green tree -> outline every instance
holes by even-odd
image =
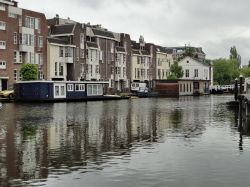
[[[37,65],[33,64],[23,64],[20,71],[22,78],[22,80],[27,81],[33,80],[37,80],[38,78],[38,69]]]
[[[239,68],[241,64],[241,56],[239,55],[235,46],[234,46],[230,48],[230,54],[229,58],[232,60],[236,60],[237,62],[237,68]]]
[[[230,84],[235,78],[239,76],[239,70],[237,67],[237,62],[235,59],[229,60],[231,59],[218,59],[213,61],[214,78],[214,82],[216,82],[221,85]]]
[[[171,65],[170,70],[170,76],[168,76],[168,79],[172,79],[170,80],[177,79],[183,77],[184,72],[183,71],[182,67],[178,65],[178,62],[175,62]]]
[[[245,68],[242,68],[240,71],[240,73],[245,77],[250,77],[250,67],[249,66]]]

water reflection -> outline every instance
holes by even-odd
[[[45,185],[48,178],[56,178],[61,175],[65,175],[77,170],[81,173],[86,173],[104,169],[104,167],[111,167],[116,164],[108,162],[114,158],[124,160],[129,160],[132,152],[138,148],[142,147],[146,149],[154,149],[154,145],[166,141],[167,138],[182,138],[189,143],[189,139],[200,137],[205,132],[208,125],[214,120],[224,118],[218,111],[213,112],[215,108],[220,108],[218,103],[215,107],[212,98],[208,97],[184,97],[179,99],[142,99],[127,101],[94,102],[82,103],[33,104],[4,104],[0,113],[0,128],[4,133],[0,137],[0,186],[25,185],[33,184],[40,185]]]

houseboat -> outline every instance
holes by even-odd
[[[105,86],[109,82],[89,81],[33,81],[20,81],[15,84],[14,93],[16,101],[50,101],[54,102],[61,101],[80,101],[99,100],[103,100],[118,99],[121,97],[115,96],[108,96],[104,95],[104,90]]]

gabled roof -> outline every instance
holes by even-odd
[[[179,61],[179,62],[184,61],[188,58],[189,58],[205,66],[209,66],[210,68],[210,64],[206,63],[203,61],[192,57],[186,56],[186,57]]]
[[[74,30],[75,24],[66,24],[62,25],[55,25],[55,26],[51,28],[51,35],[61,35],[65,34],[65,35],[69,34],[73,34]]]
[[[119,52],[126,52],[124,47],[116,47],[116,51]]]
[[[108,38],[115,39],[115,38],[112,32],[101,30],[92,28],[92,30],[94,34],[94,35]]]
[[[97,43],[89,42],[87,42],[87,47],[95,48],[99,48],[98,47]]]

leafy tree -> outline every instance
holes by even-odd
[[[22,80],[27,81],[33,80],[37,80],[38,78],[38,69],[37,65],[33,64],[23,64],[20,71],[22,78]]]
[[[243,68],[240,70],[241,74],[245,77],[250,77],[250,67],[249,66],[245,68]]]
[[[193,57],[194,57],[194,48],[188,46],[188,47],[185,48],[185,51],[183,56],[186,57],[186,56]]]
[[[174,74],[170,74],[167,78],[167,80],[176,80],[177,78]]]
[[[178,62],[174,62],[171,66],[170,69],[170,77],[169,75],[168,79],[170,78],[174,79],[173,78],[177,79],[183,77],[184,72],[183,71],[182,67],[178,65]]]
[[[218,59],[213,61],[214,77],[214,81],[221,85],[228,84],[230,84],[235,78],[239,76],[239,70],[237,67],[237,61],[234,59],[230,60],[226,59]]]
[[[250,59],[248,62],[248,67],[250,67]]]
[[[235,46],[234,46],[230,48],[230,56],[229,56],[231,60],[236,60],[237,62],[237,68],[239,68],[241,64],[241,56],[239,55]]]

